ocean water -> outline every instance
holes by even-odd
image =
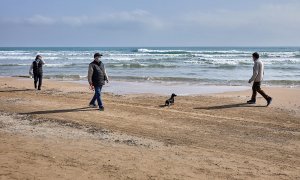
[[[24,76],[28,75],[28,71],[31,63],[37,54],[41,54],[46,62],[44,69],[44,77],[50,79],[73,80],[86,80],[88,64],[93,60],[93,53],[99,52],[104,54],[102,60],[106,66],[110,78],[115,81],[144,82],[171,84],[178,84],[209,85],[242,86],[246,85],[248,80],[251,76],[253,63],[251,56],[252,52],[259,52],[262,60],[265,64],[265,73],[264,84],[268,85],[283,86],[300,86],[300,47],[197,47],[155,47],[147,48],[143,47],[105,48],[72,47],[26,48],[2,47],[0,50],[0,76]]]

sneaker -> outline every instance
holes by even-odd
[[[246,104],[255,104],[257,102],[254,100],[250,100],[246,102],[248,103]]]
[[[104,107],[100,107],[99,110],[100,111],[104,111]]]
[[[93,108],[97,108],[97,105],[93,104],[89,104],[89,107]]]
[[[272,100],[272,98],[270,96],[267,100],[267,106],[269,106],[271,104]]]

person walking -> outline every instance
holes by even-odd
[[[256,102],[256,100],[257,92],[261,94],[265,99],[267,102],[267,106],[269,106],[271,104],[272,100],[272,98],[265,93],[261,88],[261,83],[263,79],[264,73],[264,66],[263,62],[259,59],[259,54],[256,52],[252,54],[252,56],[254,63],[253,70],[253,74],[251,78],[250,78],[248,82],[250,83],[253,82],[252,89],[252,95],[251,100],[247,101],[248,104],[255,104]]]
[[[41,55],[37,55],[35,59],[32,63],[30,67],[29,72],[30,76],[33,76],[34,80],[34,88],[40,90],[41,90],[43,75],[43,66],[45,63],[45,62],[42,57]],[[38,82],[38,87],[37,85]]]
[[[107,74],[103,63],[100,59],[103,55],[99,53],[95,53],[94,56],[94,61],[89,64],[88,71],[88,80],[90,87],[90,89],[95,91],[94,95],[89,104],[90,107],[97,107],[95,103],[97,99],[99,109],[100,111],[104,111],[104,108],[103,103],[101,97],[101,93],[103,85],[105,85],[105,82],[109,82]]]

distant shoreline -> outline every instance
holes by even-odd
[[[300,46],[0,46],[0,48],[224,48],[222,47],[229,48],[269,48],[300,48]]]
[[[246,86],[212,85],[214,84],[207,85],[183,83],[173,82],[174,83],[156,82],[150,82],[124,81],[114,80],[104,86],[103,91],[104,92],[110,93],[118,95],[144,94],[168,95],[175,93],[179,95],[187,96],[194,95],[201,95],[214,94],[235,92],[246,91],[247,89],[250,93],[251,85]],[[57,82],[67,82],[79,84],[88,86],[87,80],[80,80],[58,79],[46,79],[46,81]],[[0,77],[1,78],[14,78],[27,81],[33,81],[27,76],[5,77]],[[293,88],[300,89],[299,87],[274,86],[265,86],[268,88]]]

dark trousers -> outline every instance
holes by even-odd
[[[252,88],[252,96],[251,100],[255,100],[254,101],[256,100],[257,92],[260,94],[267,100],[269,99],[269,96],[266,94],[265,93],[261,88],[260,85],[261,87],[261,82],[254,82]]]
[[[94,87],[95,93],[91,101],[90,100],[90,104],[91,104],[95,105],[95,101],[97,100],[99,108],[103,107],[103,105],[101,97],[102,86],[96,86]]]
[[[43,75],[41,74],[34,74],[34,87],[37,88],[37,82],[38,84],[38,89],[41,89],[42,83],[42,79]]]

